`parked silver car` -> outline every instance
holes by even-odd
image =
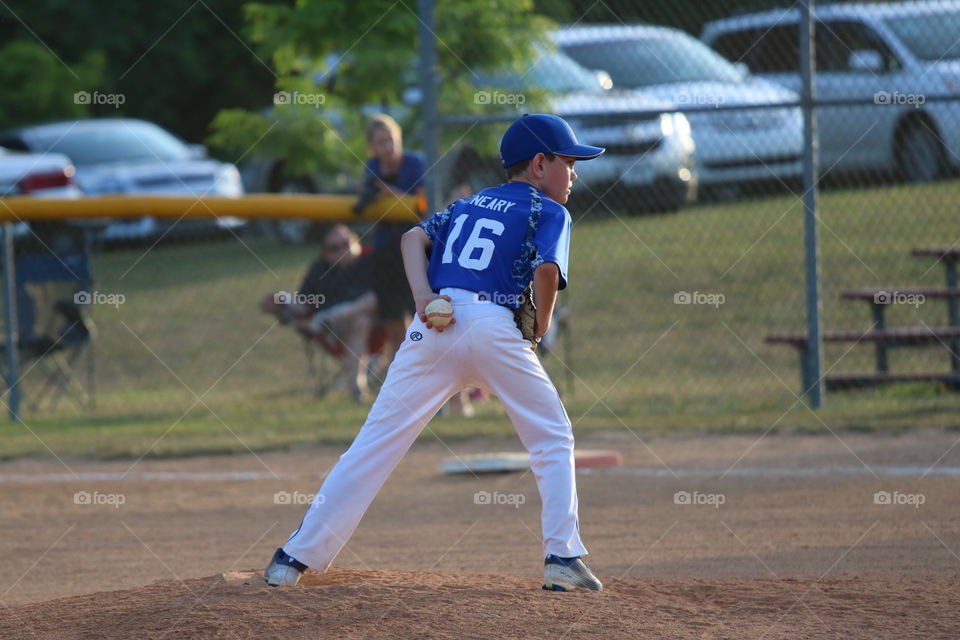
[[[14,151],[0,146],[0,196],[27,195],[41,197],[77,197],[81,194],[74,180],[76,168],[65,155],[57,153],[47,153],[37,154],[20,151]]]
[[[21,196],[61,198],[78,198],[81,193],[74,180],[75,168],[67,157],[62,154],[54,153],[35,154],[21,151],[12,151],[0,146],[0,197],[9,196]],[[28,223],[20,221],[12,225],[13,237],[20,237],[29,233]]]
[[[629,89],[664,103],[669,111],[683,111],[689,121],[696,150],[695,172],[702,186],[717,187],[737,183],[778,180],[798,177],[801,173],[802,119],[798,106],[778,106],[797,102],[798,94],[772,83],[751,77],[682,31],[660,26],[593,25],[565,27],[555,32],[554,38],[563,51],[588,69],[604,69],[610,74],[615,86]]]
[[[46,154],[58,153],[69,158],[76,167],[75,182],[83,193],[89,195],[124,194],[158,194],[240,196],[243,192],[239,173],[234,165],[203,157],[202,153],[153,123],[136,119],[88,119],[31,126],[0,133],[0,146]],[[199,233],[239,227],[244,223],[240,219],[224,217],[212,220],[181,220],[171,229],[175,221],[150,218],[110,223],[101,233],[101,240],[110,241],[151,239],[167,234]]]
[[[899,172],[909,181],[932,181],[960,162],[960,2],[940,1],[880,4],[831,4],[816,8],[816,89],[818,100],[858,100],[856,105],[827,105],[817,108],[822,170]],[[800,88],[798,41],[799,10],[776,10],[741,15],[705,24],[701,39],[727,58],[747,64],[754,74],[795,90]],[[935,96],[957,96],[957,100],[927,100]]]

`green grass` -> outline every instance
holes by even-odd
[[[577,431],[629,428],[639,435],[673,432],[733,432],[859,430],[901,430],[920,427],[960,428],[960,397],[923,384],[829,395],[826,408],[815,415],[795,400],[800,374],[793,349],[762,344],[766,333],[804,328],[803,211],[796,199],[782,196],[739,203],[696,207],[675,215],[629,217],[626,206],[613,208],[617,215],[576,212],[569,290],[561,298],[572,307],[572,353],[561,347],[544,361],[563,391]],[[258,301],[266,292],[295,288],[315,249],[251,240],[163,247],[107,253],[96,257],[97,290],[127,296],[122,306],[93,308],[99,335],[97,347],[97,409],[81,410],[64,400],[58,410],[26,414],[27,425],[0,423],[0,458],[54,452],[61,456],[166,456],[293,447],[305,443],[350,441],[365,413],[337,395],[321,400],[311,397],[300,340],[257,310]],[[867,286],[942,286],[943,267],[908,255],[913,246],[954,243],[958,238],[958,183],[928,185],[830,191],[821,195],[821,254],[825,327],[866,329],[871,324],[868,304],[836,299],[842,289]],[[439,418],[423,436],[447,439],[509,434],[512,429],[499,403],[486,403],[474,420]],[[874,361],[870,345],[828,347],[825,366],[836,372],[871,371]],[[893,371],[948,369],[946,349],[901,349],[890,356]],[[888,310],[888,326],[946,323],[945,302],[930,301],[918,308],[895,306]],[[723,294],[720,307],[673,304],[676,291]],[[24,379],[26,393],[38,383],[35,370]]]

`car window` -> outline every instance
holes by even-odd
[[[852,21],[827,21],[819,24],[817,28],[817,67],[819,71],[836,72],[845,72],[852,71],[849,66],[849,58],[854,51],[875,50],[883,57],[885,72],[899,69],[899,62],[887,45],[873,30],[863,23]]]
[[[688,37],[647,37],[628,40],[606,41],[564,46],[564,51],[583,66],[589,69],[604,69],[611,75],[615,86],[633,88],[687,82],[743,82],[743,76],[732,64],[698,41]]]
[[[29,151],[28,147],[23,141],[18,138],[4,138],[0,140],[0,145],[9,150],[20,151]]]
[[[758,38],[763,34],[760,30],[750,30],[736,31],[720,35],[711,45],[714,50],[727,59],[734,62],[743,62],[749,64],[748,58],[750,55]]]
[[[532,86],[560,93],[587,91],[598,92],[604,90],[601,82],[594,74],[560,51],[543,51],[535,61],[521,73],[480,73],[478,84],[509,89],[521,89]]]
[[[850,72],[849,59],[852,52],[869,49],[880,53],[884,61],[884,70],[889,71],[898,70],[901,66],[899,61],[879,35],[863,23],[852,21],[831,21],[818,23],[816,30],[817,35],[816,58],[817,70],[824,72]],[[756,73],[799,73],[800,64],[798,27],[794,24],[774,27],[765,32],[749,31],[739,32],[740,38],[732,39],[733,34],[727,34],[728,40],[723,44],[731,53],[743,50],[737,57],[728,54],[731,59],[742,60]]]
[[[64,133],[59,129],[50,133],[39,131],[32,134],[32,147],[40,152],[52,151],[65,154],[76,165],[138,161],[172,161],[190,158],[189,148],[171,134],[157,126],[143,122],[116,121],[103,123],[97,126],[77,126]]]
[[[907,16],[901,16],[884,22],[914,55],[923,60],[931,61],[960,58],[960,12],[944,12],[940,13]]]
[[[749,53],[747,59],[743,60],[755,73],[795,73],[799,71],[799,61],[798,34],[796,25],[785,25],[775,27],[760,33],[759,40]]]

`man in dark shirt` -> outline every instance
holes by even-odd
[[[310,266],[293,301],[299,308],[290,308],[291,317],[297,318],[298,325],[314,333],[323,333],[343,343],[346,348],[343,365],[347,388],[356,402],[364,401],[367,393],[367,351],[369,335],[377,314],[377,300],[373,290],[373,268],[370,255],[363,253],[357,235],[341,224],[335,226],[326,234],[321,254]],[[317,310],[311,316],[311,307]]]

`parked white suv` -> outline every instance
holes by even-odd
[[[503,92],[507,95],[523,96],[525,91],[533,87],[550,91],[549,110],[569,121],[581,142],[606,148],[606,152],[593,160],[576,165],[580,186],[575,192],[578,199],[589,200],[599,198],[613,188],[619,192],[630,191],[630,211],[675,210],[696,199],[697,182],[694,170],[695,147],[686,118],[669,103],[654,97],[610,86],[608,77],[606,87],[597,74],[588,70],[560,51],[540,51],[538,58],[522,73],[496,73],[480,76],[477,83],[482,90],[477,95],[493,95]],[[481,177],[473,187],[483,186],[483,180],[502,180],[502,170],[498,166],[493,175]],[[518,114],[530,111],[529,105],[518,104],[516,108]]]
[[[799,177],[801,173],[802,121],[796,93],[772,83],[747,76],[739,69],[684,32],[672,28],[642,25],[593,25],[566,27],[555,32],[554,38],[563,51],[588,69],[602,69],[608,72],[615,86],[666,104],[666,109],[685,112],[696,147],[695,171],[701,186],[720,188],[735,183],[778,181]]]
[[[908,181],[928,181],[940,177],[946,170],[960,165],[960,3],[951,1],[875,4],[831,4],[816,8],[816,90],[818,100],[858,100],[856,105],[825,105],[817,109],[822,171],[897,171]],[[748,65],[752,73],[797,91],[800,85],[798,41],[799,9],[757,12],[706,23],[701,36],[703,42],[728,59]]]

